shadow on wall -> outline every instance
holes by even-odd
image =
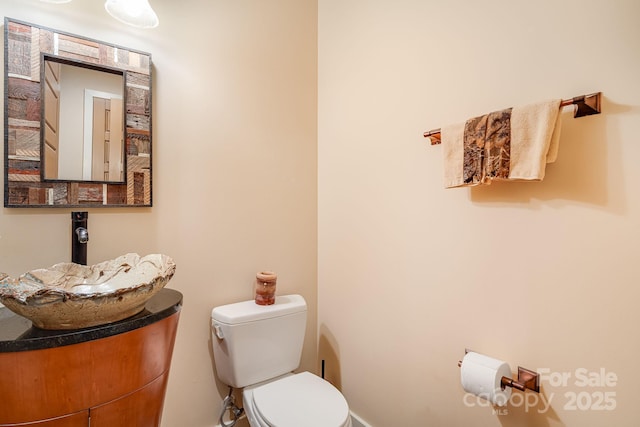
[[[545,179],[541,182],[495,182],[489,186],[471,187],[470,199],[477,204],[522,202],[527,203],[535,199],[561,204],[565,201],[583,203],[604,208],[617,214],[623,214],[626,208],[626,202],[622,197],[624,190],[613,193],[607,190],[612,187],[622,189],[624,185],[622,155],[618,134],[616,116],[631,113],[638,114],[639,107],[612,103],[603,94],[601,114],[574,119],[572,110],[567,109],[563,110],[561,135],[557,162],[547,165]]]
[[[324,361],[324,378],[339,390],[342,390],[341,383],[341,371],[339,357],[339,347],[335,338],[325,325],[321,325],[319,333],[318,356],[319,370],[317,371],[322,372],[322,361]]]
[[[552,407],[553,393],[549,394],[544,392],[544,387],[541,385],[540,393],[514,391],[507,406],[503,408],[493,408],[499,416],[500,424],[504,427],[520,427],[525,426],[548,427],[552,425],[564,425]]]

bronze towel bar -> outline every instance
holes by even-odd
[[[561,101],[560,108],[571,105],[575,105],[574,114],[574,118],[576,118],[594,114],[598,114],[602,111],[600,105],[601,99],[601,92],[579,96]],[[425,138],[429,137],[431,141],[431,145],[436,145],[441,143],[441,129],[434,129],[423,133]]]

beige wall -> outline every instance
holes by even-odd
[[[271,268],[279,274],[278,293],[301,293],[310,305],[302,369],[316,369],[316,108],[316,40],[317,10],[315,1],[278,0],[274,2],[252,1],[150,1],[160,18],[161,26],[152,30],[132,30],[109,17],[104,10],[103,1],[76,1],[63,5],[49,5],[36,0],[1,0],[0,15],[18,19],[150,52],[154,60],[153,123],[154,208],[148,209],[89,209],[89,232],[88,263],[94,263],[128,252],[148,253],[163,252],[175,258],[178,272],[168,286],[183,292],[184,301],[165,406],[164,427],[204,427],[216,424],[222,398],[228,390],[215,380],[210,351],[209,315],[213,306],[252,298],[255,271]],[[70,260],[70,209],[2,209],[0,219],[0,271],[17,274],[33,268]]]
[[[637,357],[640,346],[636,327],[640,322],[639,300],[640,180],[640,26],[640,3],[635,0],[596,1],[530,1],[319,0],[318,47],[319,245],[318,286],[320,358],[326,358],[329,376],[341,386],[353,410],[375,426],[635,426],[640,424]],[[604,92],[603,114],[575,120],[565,109],[559,158],[542,183],[504,183],[485,188],[443,190],[441,147],[428,145],[421,132],[491,111],[556,97],[566,98],[597,91]],[[512,406],[502,416],[470,399],[466,406],[457,364],[466,347],[525,367],[572,375],[564,388],[544,378],[542,394],[552,408]],[[581,386],[581,372],[599,373],[601,368],[619,378],[615,386]],[[597,403],[615,410],[588,410]]]

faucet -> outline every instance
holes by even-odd
[[[87,265],[87,243],[89,239],[88,229],[87,231],[88,212],[71,212],[72,222],[72,233],[71,237],[72,247],[72,262],[78,264]]]

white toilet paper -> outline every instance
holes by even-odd
[[[498,406],[505,406],[510,398],[512,390],[509,386],[502,390],[501,385],[501,378],[504,376],[511,378],[512,374],[509,366],[506,362],[473,352],[468,352],[463,359],[461,367],[461,382],[465,391],[485,399]]]

